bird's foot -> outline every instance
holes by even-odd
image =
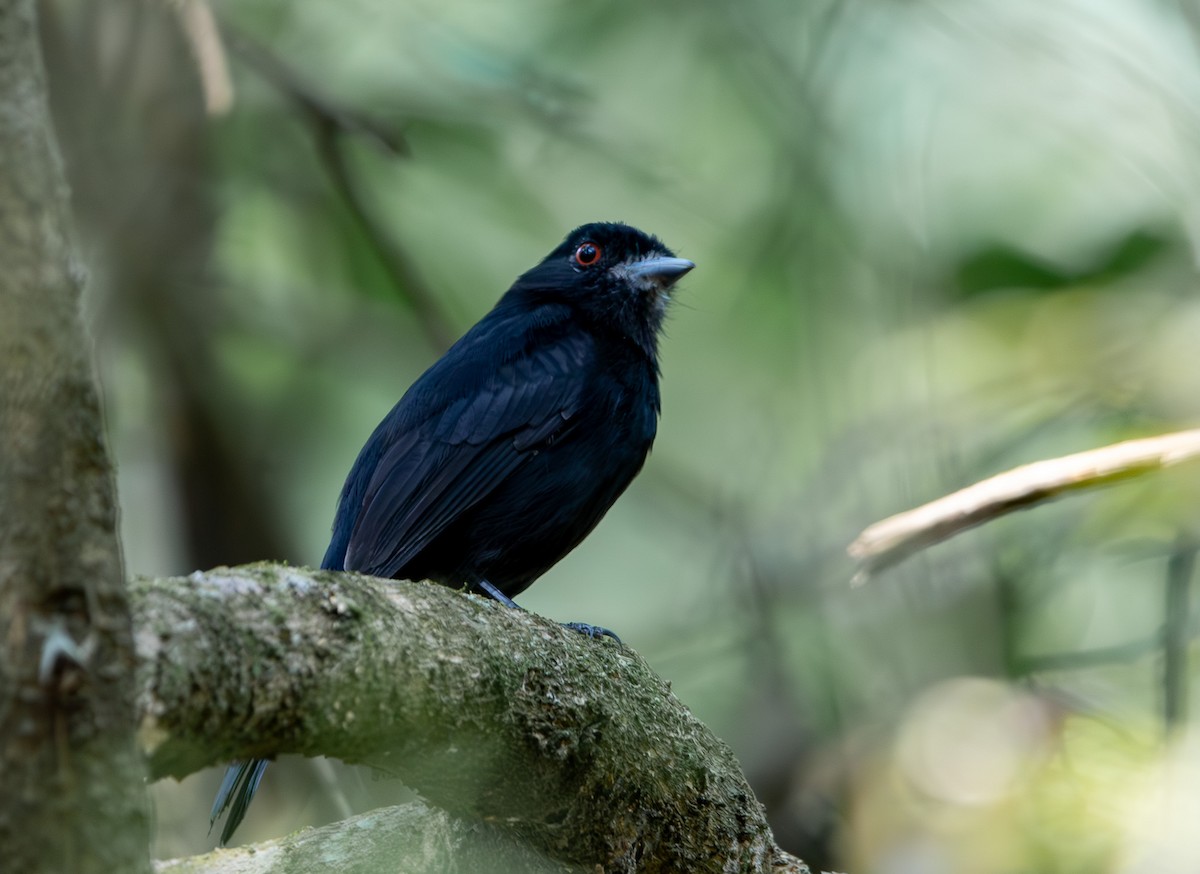
[[[600,626],[579,622],[568,622],[563,624],[564,627],[586,635],[591,638],[608,637],[620,644],[621,640],[615,633],[608,629]]]
[[[608,629],[598,626],[580,622],[562,623],[565,627],[586,635],[591,638],[608,637],[620,644],[621,640],[615,633]],[[491,583],[485,579],[476,583],[477,588],[500,603],[512,609],[519,610],[523,609]]]

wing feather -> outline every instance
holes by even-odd
[[[394,576],[451,523],[489,494],[526,461],[541,444],[560,438],[573,424],[585,382],[581,375],[591,351],[591,341],[577,332],[559,342],[541,346],[516,360],[493,368],[472,393],[443,405],[441,410],[422,420],[409,422],[406,430],[394,437],[381,456],[369,482],[345,552],[345,567],[383,576]]]

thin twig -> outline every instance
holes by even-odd
[[[411,153],[401,128],[340,104],[321,92],[264,47],[226,26],[222,32],[231,53],[293,102],[309,125],[321,163],[336,192],[397,291],[410,305],[423,332],[433,346],[440,350],[447,349],[459,333],[403,246],[386,231],[371,209],[346,160],[344,133],[366,139],[393,157],[406,157]]]
[[[1148,636],[1111,645],[1069,652],[1052,653],[1020,657],[1013,660],[1012,675],[1022,677],[1042,672],[1084,670],[1115,664],[1127,664],[1169,647],[1185,654],[1189,643],[1200,636],[1200,615],[1192,614],[1190,598],[1185,602],[1179,601],[1168,605],[1168,620]],[[1186,576],[1190,588],[1191,571],[1178,561],[1190,548],[1190,562],[1194,565],[1196,552],[1200,547],[1196,540],[1182,542],[1189,545],[1182,547],[1177,543],[1168,568],[1168,581],[1182,581]]]
[[[1182,726],[1187,717],[1187,666],[1189,637],[1188,632],[1191,583],[1195,566],[1197,550],[1200,546],[1188,532],[1181,532],[1168,562],[1165,592],[1165,614],[1163,630],[1163,709],[1165,728],[1169,733]]]
[[[869,575],[896,563],[911,554],[1002,515],[1048,501],[1065,492],[1093,488],[1177,464],[1200,456],[1200,429],[1119,443],[1093,450],[1025,465],[992,477],[917,508],[885,519],[864,530],[846,550],[861,566],[854,579],[855,585],[866,581]]]
[[[344,105],[327,95],[259,43],[223,23],[220,32],[230,53],[292,101],[308,115],[315,116],[336,129],[367,139],[393,156],[406,157],[410,155],[410,149],[401,127]]]
[[[317,124],[314,128],[314,138],[320,159],[333,186],[394,285],[409,303],[422,330],[432,345],[440,351],[450,347],[458,333],[445,314],[441,305],[420,274],[413,260],[398,240],[386,233],[367,205],[366,200],[347,164],[345,153],[345,141],[329,125]]]
[[[1090,669],[1115,664],[1126,664],[1151,654],[1162,647],[1165,635],[1161,628],[1147,637],[1112,645],[1082,650],[1020,657],[1014,661],[1014,675],[1021,676],[1052,671],[1069,671]],[[1195,635],[1195,629],[1191,629],[1191,635]]]

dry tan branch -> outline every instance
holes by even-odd
[[[234,101],[234,89],[220,32],[211,7],[206,0],[181,0],[177,8],[181,28],[192,52],[196,65],[196,70],[203,94],[206,112],[212,116],[224,115],[232,108]]]
[[[865,581],[869,575],[894,564],[913,553],[1004,514],[1050,500],[1067,491],[1093,488],[1200,457],[1200,429],[1129,441],[1053,459],[1044,460],[1009,470],[912,510],[888,518],[865,529],[848,548],[849,555],[860,563],[861,570],[855,577],[855,584]]]

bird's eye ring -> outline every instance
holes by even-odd
[[[574,257],[577,264],[584,267],[588,267],[594,264],[600,259],[602,252],[601,247],[589,241],[583,243],[576,249]]]

